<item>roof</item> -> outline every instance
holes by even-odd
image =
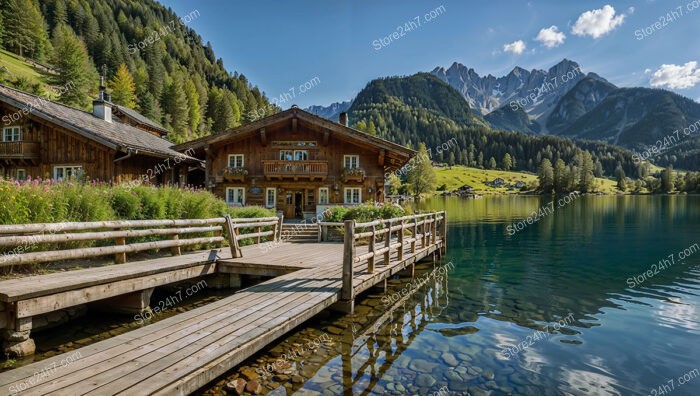
[[[114,120],[110,123],[96,117],[91,113],[12,88],[0,84],[0,101],[8,104],[19,109],[28,109],[33,115],[77,133],[112,149],[125,152],[136,151],[141,155],[164,158],[177,157],[198,161],[194,158],[183,154],[173,149],[173,143],[133,126]]]
[[[358,130],[330,120],[318,116],[294,106],[289,109],[281,112],[255,121],[238,127],[233,128],[211,135],[207,136],[174,146],[178,150],[197,149],[202,148],[214,143],[228,140],[234,137],[256,131],[268,125],[284,121],[295,117],[301,120],[313,123],[332,132],[338,133],[347,137],[366,141],[380,148],[397,153],[407,160],[416,155],[416,151],[373,135]]]
[[[124,115],[132,120],[137,124],[146,126],[150,128],[154,129],[163,134],[167,134],[170,132],[160,125],[133,109],[123,106],[114,105],[113,109]]]

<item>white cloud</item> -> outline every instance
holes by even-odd
[[[572,28],[572,34],[580,36],[589,36],[596,39],[609,33],[622,24],[626,15],[621,14],[615,15],[616,13],[615,9],[610,5],[606,5],[601,9],[596,9],[591,11],[587,11],[580,15]]]
[[[526,44],[521,40],[517,40],[512,43],[503,45],[503,51],[508,52],[510,52],[517,55],[521,54],[525,51],[526,47]]]
[[[650,84],[653,87],[663,87],[671,89],[684,89],[693,87],[700,82],[700,69],[698,69],[698,62],[694,61],[690,61],[684,65],[664,64],[651,75]]]
[[[544,28],[540,30],[535,40],[541,42],[545,47],[550,48],[554,48],[564,43],[566,37],[564,33],[559,31],[557,25],[553,25],[548,28]]]
[[[630,6],[627,11],[627,13],[631,15],[632,14],[635,12],[635,8],[634,6]]]

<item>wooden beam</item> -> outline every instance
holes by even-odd
[[[295,116],[293,119],[292,117],[292,132],[295,133],[298,131],[298,120]]]
[[[261,143],[263,146],[267,146],[266,132],[265,128],[261,128],[260,131],[260,135]]]
[[[322,144],[323,146],[327,146],[329,142],[330,132],[331,131],[326,130],[323,135]]]
[[[386,150],[382,149],[379,154],[378,161],[378,165],[380,166],[384,166]]]

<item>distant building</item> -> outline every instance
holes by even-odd
[[[179,151],[190,150],[194,156],[206,161],[206,170],[202,180],[212,192],[226,200],[231,205],[259,205],[275,209],[287,218],[311,218],[323,212],[327,207],[335,205],[355,205],[369,200],[384,201],[385,175],[401,168],[416,154],[413,150],[366,133],[348,127],[346,112],[341,114],[339,123],[322,118],[294,106],[290,109],[247,124],[176,146]]]
[[[28,178],[67,179],[82,174],[91,179],[117,183],[138,180],[154,184],[169,183],[187,184],[188,170],[202,165],[194,158],[175,151],[172,143],[160,137],[167,131],[134,110],[113,105],[102,86],[100,92],[100,97],[93,102],[93,113],[88,112],[5,86],[0,84],[0,115],[2,134],[0,144],[0,177],[23,180]]]
[[[491,186],[497,188],[505,186],[506,183],[504,179],[500,178],[496,178],[491,182]]]

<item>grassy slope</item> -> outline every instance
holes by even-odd
[[[489,170],[460,166],[436,168],[436,172],[438,180],[437,186],[445,184],[448,191],[454,190],[466,184],[472,186],[476,194],[514,194],[520,192],[517,190],[510,191],[506,188],[494,188],[484,182],[491,181],[498,177],[502,178],[509,184],[513,183],[517,180],[525,182],[527,186],[536,186],[538,182],[536,175],[522,172],[514,172],[495,170]],[[598,190],[607,194],[612,194],[617,192],[616,183],[611,180],[598,178],[596,182],[599,186]]]

